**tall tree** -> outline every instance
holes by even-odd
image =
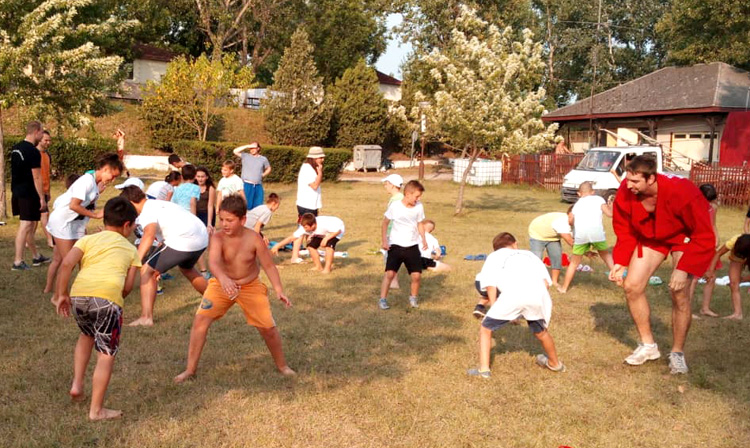
[[[658,24],[658,30],[667,42],[669,60],[682,65],[721,61],[750,71],[750,2],[739,0],[673,0],[671,7]]]
[[[206,34],[211,46],[211,59],[220,60],[225,49],[235,47],[238,43],[249,11],[254,0],[195,0],[199,15],[199,27]]]
[[[80,9],[87,7],[94,0],[49,0],[34,3],[21,0],[0,0],[0,21],[2,25],[0,31],[0,215],[5,216],[5,181],[2,112],[13,105],[22,105],[29,114],[43,120],[50,117],[55,119],[60,130],[78,127],[86,121],[86,115],[105,109],[107,93],[116,89],[122,74],[119,70],[124,60],[116,56],[103,56],[98,47],[90,41],[92,37],[124,32],[131,24],[112,19],[94,23],[83,20],[79,14]]]
[[[346,70],[342,76],[336,82],[331,93],[334,109],[332,124],[332,133],[335,137],[335,144],[339,147],[351,147],[358,144],[382,144],[385,134],[385,130],[388,117],[388,107],[385,100],[379,90],[379,82],[375,70],[367,65],[363,58],[356,65]]]
[[[523,40],[516,41],[511,27],[501,29],[479,18],[473,9],[462,7],[448,43],[439,49],[435,48],[425,59],[438,86],[425,115],[429,128],[437,137],[449,141],[452,145],[465,148],[471,157],[460,184],[455,211],[458,215],[463,209],[463,194],[466,180],[474,162],[482,151],[514,153],[535,152],[551,146],[558,125],[545,126],[541,120],[545,90],[539,86],[544,70],[541,44],[534,42],[532,31],[523,30]],[[411,115],[417,119],[422,111],[415,107]],[[417,101],[425,97],[418,92]]]
[[[267,127],[275,143],[287,145],[312,145],[324,142],[329,132],[332,109],[326,100],[321,76],[319,76],[313,58],[313,47],[304,29],[299,28],[292,37],[290,46],[285,50],[278,69],[274,75],[273,95],[263,102]]]

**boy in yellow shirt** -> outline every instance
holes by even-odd
[[[103,408],[103,403],[119,344],[122,322],[123,299],[132,290],[136,272],[141,265],[136,248],[126,239],[132,232],[137,215],[135,207],[124,197],[114,197],[107,202],[104,209],[105,230],[79,239],[64,259],[59,269],[57,280],[57,313],[66,317],[72,313],[81,331],[74,353],[74,379],[69,393],[73,401],[82,401],[84,397],[84,378],[93,347],[98,352],[97,361],[92,380],[92,393],[89,414],[89,420],[99,420],[117,418],[123,415],[121,411]],[[69,293],[68,287],[73,268],[80,263],[81,268]]]

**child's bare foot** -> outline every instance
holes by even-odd
[[[325,269],[321,270],[321,273],[324,274],[330,274],[331,272],[331,270],[329,269]]]
[[[309,269],[311,270],[309,271],[315,271],[320,272],[324,269],[320,267],[313,267]]]
[[[123,415],[122,411],[103,408],[97,413],[91,413],[90,411],[89,418],[92,421],[112,419],[120,418]]]
[[[565,294],[567,291],[568,290],[560,286],[556,286],[557,291],[563,294]]]
[[[287,376],[295,376],[296,374],[296,372],[289,367],[287,366],[283,368],[278,369],[280,370],[279,371],[282,375]]]
[[[77,386],[72,386],[70,391],[69,392],[70,398],[71,396],[71,401],[77,403],[81,402],[85,400],[85,396],[82,388],[76,387]]]
[[[185,371],[180,374],[175,377],[174,377],[173,381],[176,383],[182,383],[186,381],[191,380],[195,378],[195,374],[196,373],[192,372]]]
[[[704,316],[715,317],[719,317],[719,315],[711,310],[709,309],[705,309],[707,310],[702,310],[701,309],[700,314]]]
[[[153,319],[145,318],[141,317],[128,324],[128,326],[134,327],[135,326],[153,326]]]
[[[731,315],[725,316],[724,319],[733,320],[743,320],[743,315],[733,314]]]

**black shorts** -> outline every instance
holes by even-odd
[[[478,292],[483,298],[488,299],[488,293],[486,290],[482,290],[480,282],[477,280],[475,280],[475,287]]]
[[[418,245],[408,247],[404,247],[396,245],[391,245],[387,257],[385,270],[398,272],[399,268],[403,262],[409,274],[417,272],[422,273],[422,263],[421,254]]]
[[[156,271],[160,273],[166,272],[176,266],[182,269],[188,270],[193,268],[206,248],[196,251],[188,252],[178,251],[167,246],[163,246],[147,259],[146,263]]]
[[[40,221],[41,217],[40,202],[39,197],[35,195],[31,197],[18,197],[13,194],[11,203],[13,216],[19,216],[21,221]]]
[[[318,210],[316,209],[308,209],[297,205],[298,215],[298,224],[303,214],[310,213],[317,217],[318,215]]]
[[[309,241],[307,245],[308,248],[318,249],[320,247],[323,237],[321,236],[312,236]],[[339,239],[335,237],[330,239],[325,247],[330,247],[328,248],[334,249],[339,241]]]
[[[208,220],[208,211],[197,211],[196,216],[200,219],[203,224],[207,226]],[[212,220],[211,225],[215,227],[216,215],[215,213],[212,217]]]
[[[79,328],[84,335],[94,338],[96,351],[111,356],[115,356],[119,349],[119,344],[123,318],[122,308],[114,303],[100,297],[71,297],[71,311]]]
[[[437,265],[437,261],[433,259],[429,258],[421,257],[421,262],[423,270],[425,270],[429,268],[435,268]]]
[[[511,321],[505,320],[493,319],[488,317],[484,317],[482,321],[482,326],[490,330],[490,331],[494,331],[504,326]],[[537,334],[542,332],[546,330],[543,320],[532,320],[527,322],[528,326],[532,333]]]

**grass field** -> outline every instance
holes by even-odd
[[[367,253],[379,247],[379,224],[387,199],[380,183],[343,183],[323,185],[324,213],[342,217],[348,228],[339,248],[349,252],[349,258],[336,260],[335,271],[325,278],[310,273],[310,264],[289,266],[287,253],[279,258],[282,280],[295,307],[285,310],[274,297],[271,301],[290,365],[300,374],[294,380],[279,376],[258,333],[246,326],[240,310],[233,310],[212,328],[196,381],[175,386],[171,379],[184,368],[190,325],[200,298],[181,277],[165,282],[166,293],[157,299],[154,328],[126,329],[105,405],[126,412],[121,420],[92,424],[87,421],[87,405],[71,405],[67,394],[72,373],[72,351],[78,332],[73,321],[56,317],[42,289],[44,269],[10,273],[16,219],[0,229],[4,266],[0,283],[0,431],[3,447],[272,447],[560,447],[746,447],[750,441],[750,319],[740,322],[709,319],[694,320],[685,353],[692,372],[680,377],[669,376],[665,358],[634,369],[621,361],[636,346],[636,334],[620,290],[606,281],[602,262],[589,262],[596,272],[579,274],[567,295],[555,293],[551,331],[568,372],[558,375],[535,366],[532,359],[541,349],[524,325],[496,331],[491,380],[469,379],[464,372],[477,364],[477,321],[470,316],[476,297],[472,281],[482,264],[462,260],[465,254],[489,253],[494,234],[510,230],[527,248],[526,227],[538,213],[566,210],[556,194],[508,186],[467,189],[467,213],[459,218],[452,215],[457,186],[446,182],[428,182],[423,200],[428,216],[437,222],[436,237],[449,249],[446,261],[456,269],[447,275],[424,275],[420,309],[408,309],[405,273],[401,275],[402,290],[391,295],[391,310],[384,312],[375,307],[383,268],[382,257]],[[668,352],[671,339],[668,286],[649,286],[654,332],[663,352]],[[283,203],[266,232],[273,240],[293,231],[295,185],[268,185],[265,192],[278,191]],[[743,212],[724,208],[719,213],[719,228],[722,240],[742,230]],[[723,315],[731,313],[728,287],[717,287],[713,309]],[[138,315],[140,307],[137,290],[126,299],[126,323]],[[658,273],[665,281],[670,275],[666,265]],[[742,289],[747,313],[747,289]]]

